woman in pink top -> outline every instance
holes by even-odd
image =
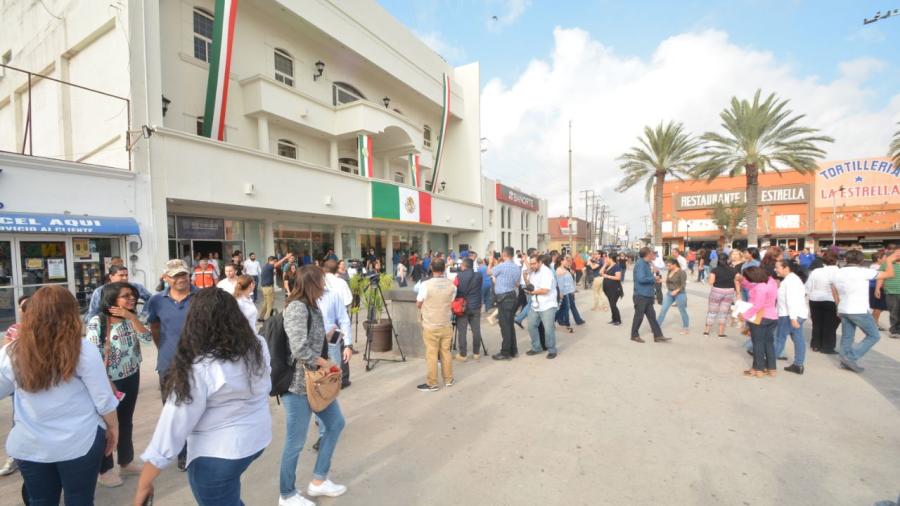
[[[742,274],[742,285],[749,293],[749,301],[753,306],[740,316],[748,323],[753,347],[753,367],[743,373],[747,376],[763,377],[763,375],[776,376],[776,360],[774,348],[774,340],[778,317],[776,305],[778,288],[776,281],[761,267],[748,267]],[[756,322],[758,313],[761,318]]]

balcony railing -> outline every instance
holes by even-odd
[[[131,170],[130,142],[129,127],[131,123],[130,99],[114,94],[7,65],[0,64],[0,150],[25,155]]]

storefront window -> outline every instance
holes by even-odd
[[[93,290],[104,283],[105,275],[108,271],[113,257],[121,257],[120,244],[119,239],[105,238],[72,237],[75,294],[82,309],[87,309]]]
[[[66,246],[64,241],[19,241],[22,272],[23,285],[65,284],[68,277],[66,263]]]
[[[331,227],[320,225],[290,224],[280,223],[275,225],[274,233],[276,254],[280,256],[292,252],[297,256],[311,262],[316,259],[322,259],[328,250],[334,248],[334,233]]]
[[[175,217],[171,215],[167,215],[167,232],[170,239],[176,237],[176,232]]]

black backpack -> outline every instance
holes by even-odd
[[[270,396],[281,396],[288,392],[294,377],[296,367],[296,363],[292,356],[286,332],[284,326],[283,313],[279,313],[267,318],[259,333],[267,341],[271,362],[271,387]],[[307,333],[311,328],[311,318],[307,318]]]

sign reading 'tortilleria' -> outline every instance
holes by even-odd
[[[496,196],[497,200],[511,204],[534,211],[538,211],[538,202],[535,197],[522,193],[502,184],[498,183],[496,185]]]
[[[682,210],[712,208],[718,203],[726,205],[737,205],[746,203],[746,190],[735,190],[733,191],[719,191],[691,194],[678,194],[676,200],[676,210]],[[759,194],[759,204],[763,205],[805,203],[809,201],[809,185],[793,185],[789,186],[766,188],[761,188]]]

